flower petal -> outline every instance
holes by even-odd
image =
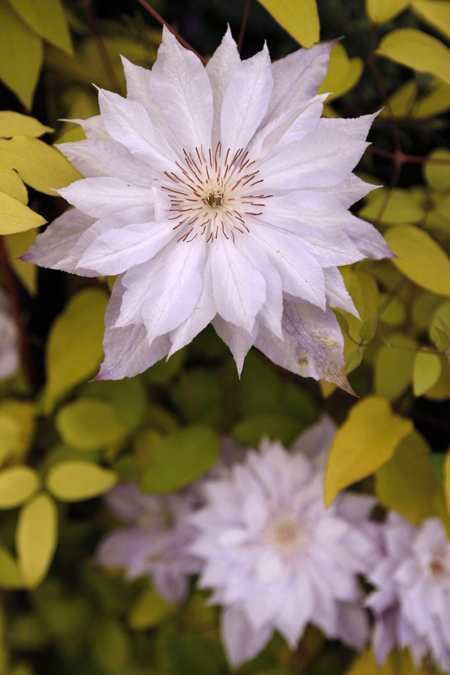
[[[206,70],[211,84],[213,95],[214,114],[212,132],[212,148],[214,149],[220,140],[221,128],[221,114],[224,95],[230,81],[233,72],[237,65],[241,62],[236,43],[233,39],[229,25],[220,45],[216,50],[206,66]]]
[[[223,320],[220,316],[216,316],[212,323],[215,330],[218,335],[227,345],[231,351],[236,364],[239,376],[240,376],[244,362],[245,357],[254,343],[255,338],[258,331],[258,325],[256,322],[252,334],[241,328],[239,328],[228,322]]]
[[[271,95],[273,83],[270,58],[266,45],[264,49],[253,57],[238,64],[232,73],[229,84],[224,95],[221,116],[221,139],[224,150],[231,149],[231,157],[239,149],[245,149],[259,125],[266,112]]]
[[[277,338],[261,325],[254,345],[259,349],[275,363],[299,375],[333,383],[350,393],[353,393],[345,374],[345,363],[343,353],[344,342],[338,323],[331,309],[327,308],[325,312],[308,303],[296,303],[285,301],[283,320],[283,341]]]
[[[136,186],[117,178],[109,177],[98,177],[96,178],[88,178],[75,181],[67,187],[58,190],[59,194],[78,209],[95,218],[99,218],[136,207],[154,206],[154,194],[150,187],[144,187]]]
[[[327,300],[327,304],[332,307],[345,310],[359,319],[359,315],[353,301],[346,288],[341,274],[336,267],[330,267],[325,269],[324,270],[324,274]]]
[[[383,237],[374,226],[361,219],[354,218],[354,223],[353,227],[347,229],[347,234],[356,247],[360,250],[363,256],[377,260],[384,258],[389,258],[394,256],[387,243]]]
[[[264,647],[269,640],[272,630],[268,625],[258,630],[254,629],[244,614],[235,607],[232,607],[225,610],[221,618],[221,632],[228,659],[233,668],[238,668],[240,665],[256,656]]]
[[[97,115],[85,120],[83,119],[62,119],[61,121],[76,123],[82,127],[87,139],[92,140],[112,140],[104,125],[101,115]]]
[[[182,47],[177,40],[168,29],[164,27],[162,43],[158,51],[157,60],[151,72],[150,89],[152,95],[161,107],[174,134],[178,139],[182,147],[192,150],[197,146],[211,147],[211,133],[213,118],[213,97],[210,83],[204,67],[199,59],[193,52]]]
[[[364,197],[370,192],[379,187],[363,181],[352,173],[350,176],[340,183],[327,187],[321,189],[322,194],[325,193],[333,196],[346,208],[348,208]]]

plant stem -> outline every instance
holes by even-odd
[[[240,32],[238,42],[238,49],[239,53],[241,53],[247,22],[248,18],[250,3],[251,0],[245,0],[245,3],[243,15],[241,23]]]
[[[425,163],[446,165],[450,164],[450,159],[436,158],[424,157],[404,154],[401,152],[391,152],[380,149],[370,145],[367,149],[371,153],[398,163],[406,163],[427,164]]]
[[[100,58],[113,90],[117,93],[122,95],[123,93],[121,85],[116,75],[111,59],[104,42],[98,24],[97,20],[92,8],[91,0],[82,0],[84,10],[88,19]]]

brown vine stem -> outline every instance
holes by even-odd
[[[207,60],[198,53],[186,40],[173,29],[153,7],[145,0],[136,0],[145,10],[151,14],[156,21],[167,28],[178,40],[183,46],[193,52],[201,61],[206,66]]]
[[[241,52],[248,18],[250,5],[251,0],[245,0],[245,4],[244,9],[240,30],[238,42],[238,50],[240,54]]]
[[[10,265],[7,250],[5,245],[4,238],[0,235],[0,260],[6,289],[10,305],[11,310],[18,334],[19,347],[23,366],[30,389],[35,397],[38,390],[38,385],[27,334],[23,323],[21,309],[13,274]]]
[[[391,161],[403,164],[403,163],[430,164],[450,165],[450,159],[436,158],[424,157],[404,154],[401,152],[391,152],[380,149],[374,146],[370,146],[366,149],[373,154],[390,160]]]
[[[110,82],[112,89],[117,93],[122,95],[123,93],[122,87],[116,75],[111,59],[104,42],[102,36],[97,20],[92,8],[91,0],[82,0],[83,7],[92,31],[97,49],[104,68]]]

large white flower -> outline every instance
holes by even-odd
[[[259,452],[249,451],[244,462],[231,467],[228,477],[207,482],[204,486],[206,505],[190,517],[199,532],[190,550],[204,562],[199,586],[215,590],[210,601],[223,605],[222,634],[230,662],[236,666],[254,656],[263,648],[274,630],[279,630],[293,649],[309,621],[321,628],[328,637],[341,639],[353,647],[362,648],[368,636],[367,618],[360,605],[361,593],[356,574],[369,571],[376,546],[367,519],[374,502],[368,497],[346,494],[327,511],[323,496],[324,460],[335,428],[326,417],[317,427],[303,436],[290,454],[277,443],[263,442]]]
[[[0,289],[0,381],[13,376],[17,371],[19,364],[19,360],[18,339],[16,327],[13,319],[10,313],[6,296]]]
[[[423,658],[430,654],[443,672],[450,673],[450,542],[441,521],[435,518],[427,520],[417,529],[396,514],[391,514],[387,522],[382,528],[382,549],[379,561],[369,578],[377,589],[369,598],[367,604],[375,613],[374,648],[378,662],[382,664],[392,649],[409,647],[418,668]]]
[[[39,237],[24,259],[37,264],[88,276],[118,275],[106,317],[105,358],[99,377],[110,380],[135,375],[188,343],[210,323],[231,349],[240,371],[246,354],[253,344],[278,364],[294,372],[348,387],[344,372],[342,335],[330,306],[356,312],[337,267],[369,257],[382,258],[390,251],[376,229],[348,213],[348,207],[373,189],[351,173],[367,146],[365,140],[374,115],[351,119],[320,119],[324,97],[315,95],[326,72],[331,43],[300,50],[272,65],[267,47],[251,59],[241,61],[229,30],[205,69],[195,55],[182,47],[166,29],[155,66],[149,71],[123,60],[127,80],[128,98],[99,90],[100,116],[81,122],[88,140],[64,144],[59,147],[85,177],[59,192],[76,208],[60,217]]]

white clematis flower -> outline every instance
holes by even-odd
[[[151,72],[123,60],[129,97],[99,90],[100,116],[80,122],[88,140],[60,145],[61,150],[86,178],[59,191],[76,209],[63,214],[39,237],[24,259],[37,264],[86,276],[118,275],[106,317],[105,359],[98,377],[109,380],[135,375],[188,343],[210,323],[230,348],[240,371],[249,348],[254,344],[274,362],[298,374],[332,382],[348,389],[344,368],[342,335],[330,306],[357,313],[336,266],[350,264],[367,257],[378,259],[391,253],[376,228],[348,213],[349,206],[373,189],[351,173],[367,146],[365,139],[374,118],[373,114],[355,119],[320,119],[324,97],[315,95],[326,73],[331,43],[300,50],[271,65],[267,47],[251,59],[241,61],[229,30],[205,69],[195,54],[183,48],[167,29]]]
[[[407,647],[411,650],[416,665],[419,669],[424,656],[430,655],[443,672],[450,673],[450,543],[442,523],[437,517],[425,521],[418,529],[393,512],[385,525],[380,528],[382,536],[379,561],[368,578],[377,590],[369,597],[367,604],[375,614],[374,649],[379,664],[384,663],[390,651]]]
[[[16,373],[19,366],[19,358],[18,339],[16,327],[13,319],[10,313],[7,298],[3,291],[0,290],[0,380],[8,379]]]
[[[249,451],[244,462],[231,467],[228,476],[205,482],[203,489],[207,504],[190,516],[190,521],[198,527],[198,534],[190,548],[191,552],[204,562],[199,586],[213,589],[211,603],[223,605],[222,634],[229,660],[236,667],[257,654],[266,644],[274,630],[278,630],[294,649],[308,622],[312,622],[331,638],[337,638],[358,649],[362,648],[368,636],[367,616],[362,608],[362,595],[356,574],[369,571],[377,543],[367,518],[374,505],[373,498],[345,493],[329,510],[325,508],[323,494],[324,467],[329,446],[335,430],[330,420],[324,418],[316,427],[302,436],[290,454],[277,443],[263,442],[259,452]]]

